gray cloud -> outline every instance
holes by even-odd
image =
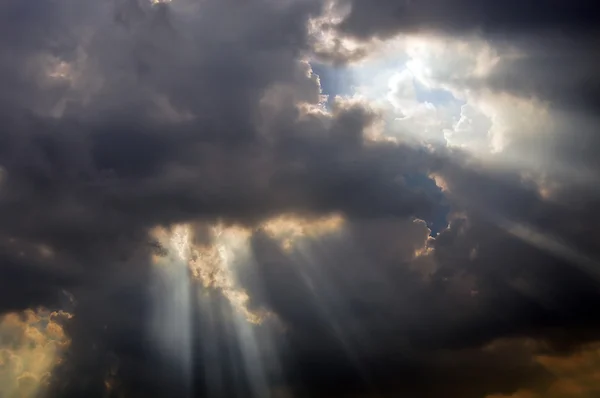
[[[400,35],[413,34],[435,35],[468,41],[474,38],[485,41],[498,57],[498,61],[485,76],[462,75],[457,69],[458,76],[436,76],[446,84],[476,93],[487,90],[540,100],[571,117],[567,126],[560,126],[558,147],[569,147],[576,142],[585,143],[575,149],[578,154],[595,145],[596,118],[600,96],[599,91],[600,83],[597,72],[600,62],[594,48],[598,47],[597,36],[600,17],[592,2],[585,0],[569,2],[555,1],[532,1],[525,3],[517,1],[402,1],[375,1],[350,0],[337,2],[340,10],[349,9],[349,13],[334,27],[340,37],[349,36],[368,43],[373,38],[388,38]],[[593,119],[582,124],[582,118]],[[571,157],[568,161],[573,161],[576,156]],[[571,140],[573,133],[578,136]]]
[[[341,1],[341,5],[351,7],[350,13],[341,24],[341,30],[360,37],[375,36],[388,36],[400,32],[442,31],[459,34],[477,31],[501,37],[515,35],[559,30],[566,33],[583,33],[596,30],[599,16],[591,1],[584,0],[567,3],[559,1],[534,1],[526,3],[511,0],[502,2],[461,0],[451,1],[423,0],[399,2],[390,0],[383,0],[372,2],[357,0]]]
[[[148,234],[151,227],[193,222],[198,245],[213,245],[207,225],[217,221],[244,226],[251,232],[249,263],[238,272],[239,285],[248,293],[250,309],[270,311],[274,316],[261,325],[236,328],[236,313],[224,291],[192,282],[192,294],[205,298],[192,306],[193,392],[200,397],[261,396],[262,386],[244,364],[250,356],[238,333],[252,335],[264,368],[264,383],[269,391],[279,388],[303,396],[391,395],[480,397],[485,394],[509,393],[529,383],[545,383],[552,377],[530,360],[531,353],[490,352],[484,346],[499,339],[529,337],[549,342],[554,353],[570,349],[592,338],[598,326],[592,310],[598,305],[597,281],[587,276],[594,258],[597,192],[591,187],[577,187],[578,202],[567,199],[568,184],[549,201],[539,193],[539,186],[516,173],[495,171],[465,160],[465,153],[412,147],[404,144],[364,137],[383,117],[366,103],[337,98],[326,113],[320,109],[320,83],[304,59],[312,52],[307,22],[322,12],[323,2],[310,0],[240,2],[176,0],[155,5],[137,0],[108,2],[40,1],[34,6],[11,0],[0,6],[0,264],[0,309],[4,312],[40,306],[62,308],[69,291],[75,298],[74,317],[64,327],[72,342],[63,362],[52,374],[48,396],[185,396],[181,375],[167,368],[146,332],[152,281],[151,256],[170,254]],[[541,32],[552,28],[580,34],[593,30],[596,16],[585,3],[556,3],[544,8],[518,3],[406,3],[398,15],[396,4],[356,2],[341,31],[363,38],[424,29],[460,34],[477,30],[492,34]],[[539,63],[500,65],[487,87],[571,102],[592,71],[586,57],[568,64],[563,79],[554,79],[552,70],[525,87],[512,72],[530,73]],[[344,217],[343,227],[317,237],[304,237],[290,251],[260,226],[263,220],[285,214],[316,218],[336,213]],[[449,190],[444,193],[453,210],[451,225],[434,239],[426,225],[444,201],[409,178],[432,172],[444,180]],[[565,159],[593,154],[595,139],[585,148],[573,145]]]
[[[350,396],[377,392],[382,395],[407,394],[422,397],[436,397],[443,392],[458,396],[479,397],[495,393],[506,393],[551,382],[553,377],[536,364],[532,355],[550,352],[560,355],[587,341],[593,341],[599,324],[592,310],[599,302],[597,271],[579,260],[599,257],[587,234],[588,229],[565,220],[582,216],[581,211],[544,201],[532,186],[524,186],[517,174],[467,170],[447,164],[441,173],[451,191],[448,196],[456,212],[449,227],[434,239],[427,240],[424,224],[390,219],[354,223],[341,233],[306,241],[290,252],[283,251],[277,243],[262,235],[255,236],[253,254],[262,288],[252,292],[251,297],[274,310],[289,327],[291,382],[301,396]],[[507,350],[490,351],[487,345],[498,340],[527,338],[544,342],[532,353],[504,359]],[[452,355],[457,364],[453,370],[446,365],[446,355]],[[518,232],[514,224],[520,224],[529,233]],[[417,251],[428,246],[430,251]]]
[[[141,1],[76,4],[43,3],[32,11],[17,2],[5,4],[3,37],[16,36],[22,43],[2,43],[3,79],[8,84],[2,94],[0,163],[5,171],[1,190],[2,237],[28,243],[27,254],[41,245],[50,249],[42,260],[20,259],[18,248],[2,257],[2,281],[10,279],[15,287],[7,286],[7,309],[38,305],[58,305],[52,298],[67,287],[77,298],[76,316],[67,331],[73,341],[67,361],[56,371],[52,394],[67,396],[103,394],[110,352],[121,358],[124,390],[161,392],[149,386],[163,383],[172,392],[167,379],[151,377],[148,367],[137,368],[148,346],[141,344],[148,278],[147,229],[156,225],[201,219],[222,219],[249,224],[280,212],[317,213],[341,212],[351,216],[427,214],[431,206],[424,197],[403,184],[399,176],[424,166],[422,157],[406,146],[368,143],[361,134],[378,116],[361,105],[338,105],[333,115],[302,115],[295,106],[296,101],[319,102],[319,84],[300,57],[307,48],[306,18],[320,11],[318,2],[293,2],[283,7],[260,1],[231,11],[234,4],[218,2],[163,4],[152,6]]]

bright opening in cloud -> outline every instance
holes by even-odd
[[[591,0],[548,1],[444,0],[44,0],[0,0],[0,398],[129,397],[159,398],[420,397],[531,397],[594,396],[598,391],[599,280],[600,124],[599,14]],[[519,335],[534,344],[501,344]],[[72,310],[74,315],[35,308]]]

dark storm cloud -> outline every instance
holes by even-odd
[[[1,234],[7,245],[13,239],[27,243],[26,254],[46,245],[50,251],[43,259],[20,258],[15,247],[2,258],[1,275],[6,309],[57,305],[53,297],[66,287],[77,299],[74,318],[66,330],[73,341],[65,362],[53,373],[51,396],[103,395],[114,355],[120,360],[119,383],[132,394],[176,395],[167,379],[154,375],[153,346],[144,343],[150,257],[147,230],[156,225],[199,219],[224,219],[250,225],[263,218],[283,212],[318,214],[338,211],[350,217],[396,216],[405,217],[416,214],[425,219],[433,205],[428,198],[404,184],[402,174],[427,170],[427,158],[407,146],[366,142],[362,134],[379,116],[362,104],[335,103],[332,115],[302,113],[295,107],[298,100],[317,105],[320,86],[301,57],[308,49],[306,20],[320,11],[319,1],[297,1],[276,5],[266,0],[243,4],[228,1],[188,2],[155,5],[136,1],[60,3],[41,1],[36,7],[12,1],[2,5],[2,107],[0,111],[0,162],[3,172],[0,199]]]
[[[294,99],[318,101],[318,87],[314,79],[306,76],[307,66],[296,59],[303,47],[302,21],[319,8],[306,1],[279,8],[260,3],[248,19],[235,14],[223,14],[226,6],[203,3],[200,20],[191,22],[163,7],[139,6],[122,12],[134,21],[125,26],[112,20],[110,5],[100,9],[107,17],[96,23],[97,15],[87,16],[101,27],[84,50],[87,64],[83,70],[72,72],[83,80],[97,78],[103,82],[96,93],[81,89],[90,99],[67,105],[62,118],[49,117],[41,110],[6,103],[2,111],[1,164],[7,172],[2,190],[2,211],[7,227],[41,240],[94,240],[111,239],[113,230],[123,231],[196,216],[246,218],[284,210],[333,210],[362,211],[361,196],[380,197],[383,212],[405,212],[402,205],[387,204],[386,189],[402,190],[401,184],[391,184],[391,180],[401,174],[401,167],[418,159],[409,148],[363,144],[361,134],[376,116],[358,106],[342,108],[332,117],[309,116],[299,123],[293,120],[300,115],[289,100],[275,122],[260,131],[260,103],[265,91],[278,84],[292,86]],[[151,100],[164,95],[174,108],[193,113],[193,119],[173,122],[152,118],[161,112]],[[209,23],[211,14],[223,16],[232,30],[210,36],[205,31],[221,28]],[[264,17],[273,21],[272,29],[281,31],[280,23],[294,15],[283,34],[274,39],[261,22]],[[53,53],[41,45],[26,54],[31,57]],[[301,198],[287,193],[286,181],[294,180]],[[134,67],[138,62],[147,63],[151,69],[142,73]],[[348,192],[353,192],[353,203],[345,204]],[[61,39],[50,30],[49,42]],[[45,87],[35,87],[31,101]],[[16,67],[12,74],[28,73]],[[229,43],[226,33],[238,41]],[[190,45],[200,46],[190,54]]]
[[[499,1],[455,0],[451,1],[437,0],[412,0],[405,1],[383,0],[370,1],[364,0],[345,0],[338,2],[343,6],[351,6],[350,12],[340,25],[341,30],[362,38],[373,36],[385,37],[402,32],[407,33],[429,31],[448,32],[458,34],[477,32],[494,35],[507,36],[534,32],[539,33],[552,32],[585,34],[590,31],[597,31],[600,15],[593,2],[588,0],[581,0],[570,2],[555,0],[548,1],[540,0],[522,2],[515,0]]]
[[[433,239],[427,239],[428,231],[423,223],[388,218],[354,222],[341,231],[328,236],[303,241],[291,251],[284,251],[276,241],[259,234],[254,237],[253,254],[260,285],[253,284],[250,276],[246,281],[256,305],[267,305],[289,326],[287,359],[291,387],[301,396],[354,396],[409,394],[418,397],[436,397],[442,394],[465,397],[479,397],[496,393],[510,393],[522,388],[547,385],[553,377],[533,361],[532,352],[516,355],[517,348],[490,350],[487,345],[500,339],[536,338],[550,352],[559,355],[595,338],[600,326],[593,309],[600,303],[596,264],[581,259],[598,259],[600,254],[588,234],[596,223],[594,209],[573,209],[562,203],[550,203],[541,198],[533,184],[525,184],[518,174],[461,167],[460,162],[450,161],[439,171],[450,190],[448,197],[455,211],[449,228]],[[525,234],[514,229],[515,222],[531,231],[541,231],[542,239],[533,233]]]
[[[307,239],[289,252],[260,228],[252,233],[250,265],[238,276],[253,309],[268,309],[283,326],[270,331],[284,368],[266,368],[266,383],[309,397],[378,393],[391,395],[480,397],[487,393],[510,392],[531,382],[546,382],[549,375],[526,356],[487,351],[480,347],[498,338],[532,336],[566,349],[590,338],[598,327],[593,311],[599,302],[596,283],[580,260],[596,258],[595,237],[597,193],[580,187],[576,208],[560,194],[552,204],[540,196],[536,185],[524,183],[520,175],[494,172],[458,161],[464,154],[437,155],[400,144],[363,138],[381,117],[364,102],[331,100],[329,113],[298,109],[299,101],[318,107],[321,86],[302,58],[311,52],[306,22],[321,12],[321,1],[183,1],[157,5],[131,0],[108,1],[4,2],[0,7],[0,248],[0,303],[2,312],[40,305],[59,307],[66,288],[76,299],[75,316],[65,328],[73,343],[64,361],[53,373],[50,397],[105,396],[108,381],[114,393],[135,397],[183,395],[178,375],[162,366],[156,347],[146,337],[151,254],[170,255],[148,237],[149,227],[196,221],[198,243],[211,242],[204,223],[220,219],[254,228],[260,220],[286,212],[314,217],[339,212],[347,221],[343,229],[318,239]],[[592,30],[597,15],[582,2],[523,3],[424,2],[394,3],[359,1],[341,28],[360,37],[418,30],[509,32],[539,32],[553,28],[578,33]],[[210,290],[208,304],[194,307],[193,378],[197,396],[248,396],[257,383],[242,365],[247,359],[232,324],[235,314],[222,292]],[[434,170],[451,188],[447,195],[456,214],[451,225],[433,241],[426,224],[442,200],[418,188],[410,179]],[[515,224],[539,231],[564,245],[554,249],[509,230]],[[535,86],[530,90],[558,99],[573,80],[566,77],[546,94]],[[591,73],[587,65],[572,62],[569,70]],[[274,319],[261,326],[248,326],[260,336]],[[214,375],[221,375],[220,389],[210,390]],[[197,284],[194,295],[207,292]]]
[[[525,182],[521,175],[510,172],[486,172],[466,169],[462,166],[454,165],[444,169],[441,174],[448,189],[447,194],[458,214],[450,228],[439,236],[434,245],[441,275],[455,275],[466,271],[477,278],[478,297],[489,300],[490,307],[483,318],[492,323],[479,330],[485,333],[504,333],[508,335],[545,336],[556,344],[564,346],[593,336],[598,327],[598,322],[588,306],[598,302],[598,275],[600,254],[597,249],[595,227],[598,215],[595,207],[598,197],[594,186],[577,192],[584,199],[576,203],[558,195],[550,201],[544,199],[534,184]],[[567,188],[571,195],[575,192],[572,188]]]
[[[78,276],[52,266],[53,262],[36,253],[31,253],[31,247],[19,247],[19,243],[3,239],[0,249],[0,260],[2,264],[2,281],[0,281],[0,287],[3,297],[0,311],[5,312],[35,306],[42,301],[50,306],[60,305],[63,297],[62,288],[69,288],[78,281]]]
[[[518,46],[523,55],[515,57],[507,57],[499,62],[493,69],[490,76],[484,81],[479,81],[475,79],[471,82],[474,86],[483,85],[498,91],[510,92],[522,96],[547,100],[557,107],[571,111],[586,110],[597,110],[600,105],[600,78],[597,72],[600,59],[594,50],[598,45],[597,34],[591,34],[574,40],[568,36],[542,35],[519,41]]]

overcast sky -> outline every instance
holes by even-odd
[[[0,5],[0,398],[339,398],[600,398],[600,96],[600,10],[592,0],[1,0]]]

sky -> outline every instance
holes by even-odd
[[[441,398],[595,398],[600,396],[600,195],[600,11],[591,0],[29,0],[1,0],[0,11],[0,398]]]

